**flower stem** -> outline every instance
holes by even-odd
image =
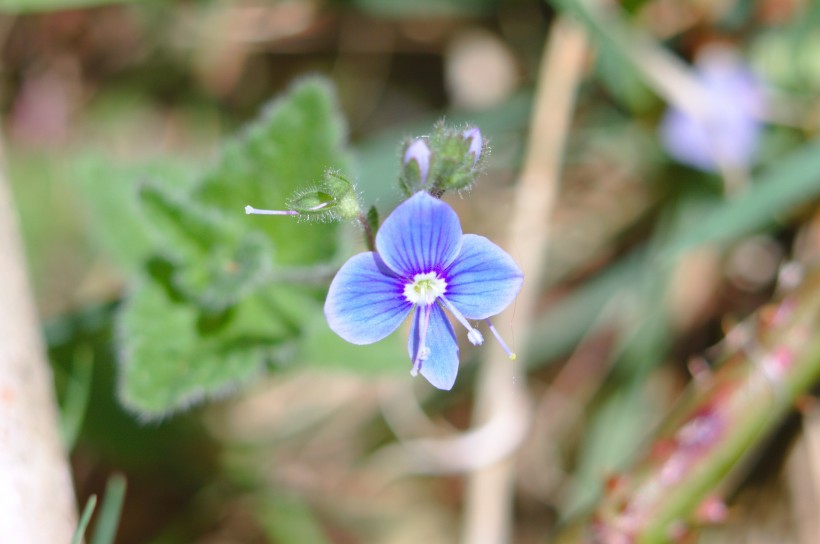
[[[375,235],[372,227],[365,214],[360,212],[358,216],[358,220],[361,225],[363,229],[364,234],[365,242],[369,251],[375,251]]]
[[[589,518],[584,518],[560,532],[555,542],[617,541],[644,542],[668,541],[674,531],[687,530],[699,521],[698,514],[718,489],[723,489],[733,470],[765,440],[801,396],[807,393],[820,377],[820,338],[814,333],[820,326],[820,270],[815,270],[797,289],[778,302],[762,308],[750,320],[738,326],[746,328],[751,340],[739,347],[725,341],[721,367],[714,373],[696,380],[689,394],[658,429],[638,460],[630,470],[611,479],[606,492]]]

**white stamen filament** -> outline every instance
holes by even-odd
[[[429,357],[430,351],[426,344],[426,337],[429,325],[431,309],[431,306],[427,305],[423,306],[420,306],[417,311],[423,312],[420,321],[418,333],[419,335],[419,341],[414,362],[411,371],[411,376],[416,376],[421,369],[422,364],[425,359]]]
[[[458,309],[446,298],[442,294],[439,298],[452,315],[468,330],[468,340],[474,345],[481,345],[483,342],[483,337],[480,332],[472,326]]]
[[[501,346],[508,356],[510,360],[516,360],[517,356],[507,345],[502,338],[497,330],[494,326],[489,319],[485,319],[486,324]]]

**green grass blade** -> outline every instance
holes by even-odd
[[[119,522],[126,489],[126,479],[120,474],[115,474],[108,479],[106,490],[103,502],[95,528],[92,544],[113,544]]]
[[[60,431],[63,443],[68,451],[72,451],[83,424],[91,392],[93,369],[93,350],[87,345],[80,345],[76,350],[70,376],[66,385],[65,393],[60,413]]]
[[[89,497],[80,519],[76,530],[72,539],[72,544],[82,544],[84,535],[87,527],[96,505],[97,499],[96,494]]]

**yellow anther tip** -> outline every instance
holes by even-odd
[[[511,353],[509,356],[509,359],[514,361],[515,360],[517,359],[517,355],[515,353]]]

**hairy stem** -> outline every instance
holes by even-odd
[[[760,309],[755,316],[730,333],[723,345],[722,363],[717,373],[698,376],[688,395],[660,427],[632,469],[611,479],[606,492],[592,515],[566,528],[556,542],[664,542],[686,534],[689,529],[700,522],[720,520],[709,519],[709,505],[714,506],[715,493],[746,456],[768,437],[800,396],[808,392],[820,377],[820,338],[815,334],[820,326],[820,270],[816,270],[782,300]]]
[[[362,227],[366,244],[369,251],[375,251],[375,235],[368,219],[364,213],[359,213],[358,218],[359,223]]]

